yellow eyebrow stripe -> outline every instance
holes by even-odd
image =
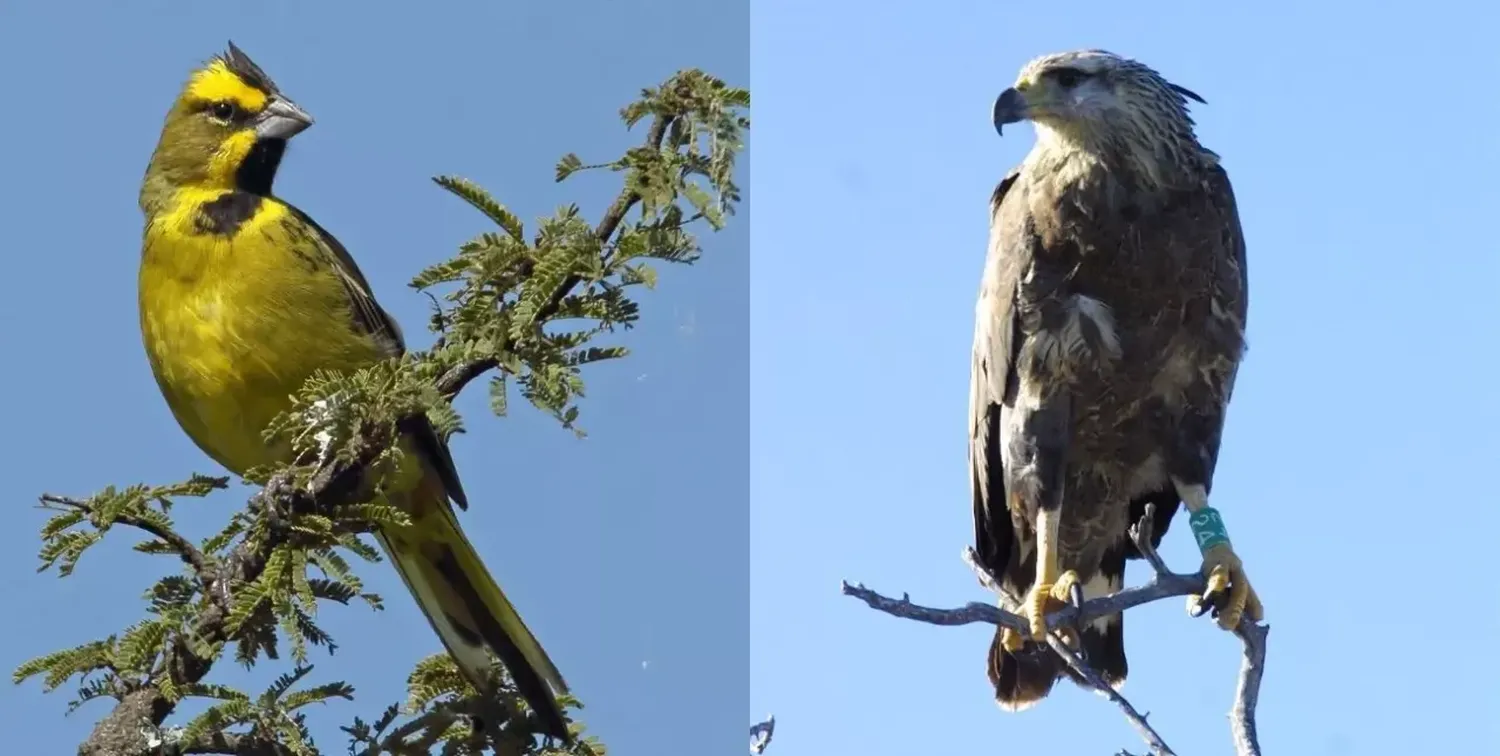
[[[191,98],[207,102],[226,101],[234,102],[242,109],[249,112],[259,112],[265,107],[268,98],[264,92],[247,84],[221,61],[215,60],[207,67],[194,74],[188,85],[187,92]]]

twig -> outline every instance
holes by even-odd
[[[1161,736],[1147,721],[1147,716],[1136,710],[1132,704],[1110,685],[1061,639],[1057,632],[1049,627],[1046,640],[1048,644],[1093,690],[1115,703],[1149,746],[1154,756],[1176,756]],[[1019,605],[1020,599],[1005,588],[997,577],[982,566],[972,548],[967,548],[962,556],[984,587],[1005,597],[1012,606]],[[1150,504],[1148,511],[1137,529],[1132,529],[1132,536],[1139,544],[1144,543],[1145,547],[1155,558],[1147,557],[1153,565],[1160,564],[1160,559],[1150,545]],[[1074,585],[1070,605],[1076,616],[1083,603],[1081,586]]]
[[[615,199],[606,211],[595,231],[594,235],[603,246],[608,244],[632,208],[641,201],[642,195],[626,187]],[[486,372],[498,366],[498,361],[490,358],[461,364],[450,369],[436,383],[441,394],[451,399],[469,382]],[[536,323],[543,323],[561,307],[568,294],[584,279],[576,274],[567,276],[537,311],[533,318]],[[646,147],[652,150],[660,150],[669,128],[676,118],[669,115],[656,115],[646,139]],[[439,338],[439,345],[445,342]],[[522,272],[529,275],[529,270]]]
[[[1055,631],[1049,631],[1047,640],[1050,647],[1057,653],[1098,693],[1115,703],[1124,713],[1126,717],[1145,741],[1155,756],[1176,756],[1160,735],[1147,721],[1147,716],[1136,710],[1130,702],[1111,686],[1081,658],[1059,639]]]
[[[114,515],[114,521],[143,531],[161,540],[179,554],[185,563],[192,567],[199,578],[206,583],[216,574],[214,562],[205,555],[189,540],[177,533],[161,528],[146,520],[128,514]],[[40,502],[45,506],[53,508],[59,507],[73,509],[86,513],[92,518],[95,514],[95,510],[88,502],[71,497],[47,493],[40,495]]]
[[[207,600],[188,634],[199,643],[189,643],[186,637],[175,638],[163,651],[160,667],[177,689],[201,681],[215,663],[214,657],[200,655],[194,648],[209,648],[230,640],[228,623],[234,600],[229,586],[251,583],[260,576],[280,539],[243,540],[221,561],[207,559],[180,536],[174,538],[147,522],[136,523],[134,518],[120,517],[117,521],[139,527],[172,543],[198,571],[203,580]],[[145,733],[161,726],[175,710],[178,701],[167,697],[155,682],[130,691],[96,726],[79,750],[80,756],[113,756],[117,754],[154,753]],[[314,476],[310,491],[296,487],[290,471],[276,475],[250,501],[251,510],[268,508],[282,516],[297,511],[334,511],[349,503],[360,471],[371,462],[378,450],[370,450],[349,463],[331,463]]]
[[[1150,542],[1153,507],[1149,506],[1141,522],[1131,528],[1131,536],[1144,558],[1156,571],[1149,583],[1066,607],[1047,616],[1048,642],[1055,650],[1060,646],[1053,629],[1072,627],[1140,605],[1175,596],[1201,595],[1207,586],[1203,575],[1171,573]],[[1268,626],[1258,625],[1245,615],[1235,632],[1244,644],[1243,659],[1236,687],[1235,701],[1230,713],[1232,734],[1238,756],[1260,756],[1255,717],[1259,689],[1264,670]],[[841,592],[865,602],[868,606],[891,615],[937,625],[951,626],[986,623],[1028,632],[1029,623],[1019,615],[990,604],[972,602],[957,609],[940,609],[913,604],[906,593],[899,599],[890,598],[859,584],[842,583]],[[1131,704],[1100,679],[1090,684],[1119,705],[1156,754],[1172,753]],[[1005,596],[1012,606],[1018,604],[980,564],[972,547],[964,549],[963,557],[983,586]],[[1086,681],[1099,676],[1080,666],[1083,661],[1064,647],[1059,653]]]
[[[1242,660],[1237,684],[1235,703],[1230,712],[1231,728],[1237,754],[1241,756],[1261,756],[1255,715],[1260,687],[1264,671],[1269,626],[1257,624],[1247,619],[1243,619],[1236,631],[1244,643]]]
[[[236,756],[296,756],[297,752],[290,747],[262,738],[253,738],[248,735],[236,733],[216,732],[205,736],[197,742],[189,744],[175,744],[171,753],[190,754],[218,754]],[[155,753],[167,753],[166,749],[158,748]]]
[[[751,726],[750,731],[750,754],[755,755],[763,754],[771,741],[775,726],[775,715],[768,715],[766,720]]]
[[[455,703],[435,705],[427,711],[395,728],[378,742],[359,752],[357,756],[370,756],[418,754],[426,756],[450,726],[468,713]]]

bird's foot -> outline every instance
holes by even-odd
[[[1072,588],[1079,583],[1079,578],[1075,571],[1069,570],[1060,575],[1053,582],[1038,582],[1032,586],[1022,607],[1022,614],[1029,623],[1030,639],[1044,644],[1047,631],[1047,614],[1066,608]],[[1066,643],[1073,646],[1076,634],[1068,628],[1057,628]],[[1009,631],[1017,637],[1016,647],[1019,648],[1021,641],[1017,632]]]
[[[1008,652],[1014,654],[1020,652],[1024,646],[1025,640],[1025,635],[1013,628],[1007,626],[1001,629],[1001,643],[1003,648]]]
[[[1243,616],[1247,616],[1254,622],[1259,622],[1263,617],[1263,606],[1247,577],[1242,563],[1229,544],[1225,542],[1213,546],[1205,551],[1201,570],[1206,579],[1204,594],[1188,596],[1188,612],[1194,616],[1198,616],[1211,607],[1220,628],[1232,631],[1237,628]]]

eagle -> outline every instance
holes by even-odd
[[[1202,554],[1207,590],[1190,601],[1195,614],[1211,606],[1221,628],[1233,630],[1245,615],[1258,622],[1263,611],[1209,496],[1228,404],[1244,350],[1248,295],[1245,244],[1231,184],[1217,154],[1199,144],[1187,102],[1204,100],[1136,60],[1093,49],[1046,55],[1029,62],[993,105],[995,130],[1026,119],[1034,124],[1037,141],[1020,165],[1003,178],[992,195],[989,243],[976,312],[970,396],[970,461],[976,552],[980,562],[1020,604],[1012,607],[1029,622],[1029,636],[999,627],[988,654],[988,675],[1001,709],[1019,711],[1043,699],[1063,675],[1082,681],[1045,642],[1045,615],[1062,608],[1075,585],[1088,600],[1120,590],[1127,560],[1142,557],[1128,530],[1154,504],[1153,547],[1167,531],[1179,507],[1185,505]],[[1116,614],[1061,633],[1107,683],[1118,689],[1127,676],[1122,615]]]

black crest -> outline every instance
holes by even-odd
[[[265,72],[231,41],[228,41],[227,52],[218,57],[228,69],[243,79],[245,83],[268,94],[277,94],[278,90],[275,84]]]
[[[1203,98],[1194,92],[1186,88],[1169,82],[1168,86],[1180,95],[1187,98],[1202,104],[1207,104]]]

